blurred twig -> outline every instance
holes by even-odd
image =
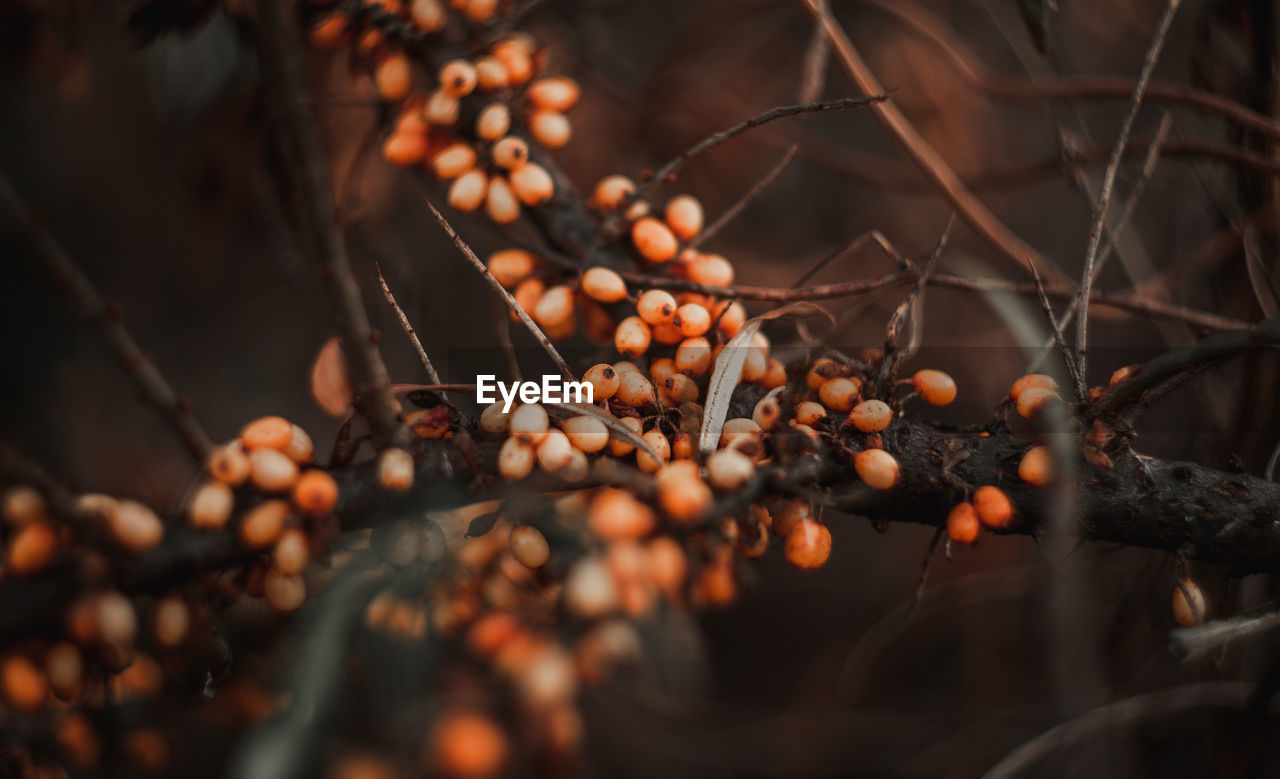
[[[381,289],[388,303],[392,308],[402,328],[412,343],[426,371],[428,378],[432,384],[441,384],[441,379],[424,348],[405,312],[400,307],[386,281],[379,264],[375,262],[375,267]]]

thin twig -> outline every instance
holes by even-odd
[[[898,368],[908,355],[899,349],[899,341],[903,324],[925,288],[949,240],[955,221],[954,213],[950,216],[936,245],[907,295],[891,316],[887,325],[884,346],[884,354],[874,385],[874,397],[883,397],[886,388],[896,379]]]
[[[886,94],[878,93],[864,97],[846,98],[772,108],[729,128],[706,137],[660,167],[649,180],[641,184],[632,195],[631,200],[637,201],[682,167],[687,162],[700,154],[745,132],[777,119],[809,113],[844,110],[877,104],[888,99]]]
[[[700,233],[688,242],[688,247],[696,249],[717,234],[732,221],[765,190],[776,181],[792,162],[799,148],[797,144],[792,144],[780,160],[745,193]]]
[[[259,0],[257,23],[254,28],[264,89],[278,121],[275,125],[279,155],[283,163],[282,193],[296,212],[301,248],[322,279],[348,362],[357,406],[366,418],[375,437],[383,444],[405,445],[410,438],[399,416],[399,405],[390,391],[390,380],[367,315],[361,293],[353,275],[336,214],[332,181],[316,129],[300,97],[305,94],[305,79],[302,67],[298,34],[286,8],[274,0]]]
[[[400,306],[386,281],[379,264],[374,262],[380,286],[387,301],[395,313],[404,331],[414,346],[432,384],[441,384],[441,379],[424,348],[406,314]]]
[[[505,303],[510,310],[515,313],[568,379],[576,380],[572,371],[542,330],[504,287],[493,276],[474,252],[459,236],[448,221],[429,199],[423,198],[438,222],[455,245],[472,266],[476,268]]]
[[[511,337],[509,314],[505,306],[499,303],[494,310],[496,337],[508,370],[508,374],[512,380],[518,382],[523,380],[522,373]]]
[[[103,298],[85,273],[19,197],[7,176],[0,172],[0,214],[27,243],[35,256],[69,298],[77,313],[94,324],[145,401],[154,407],[170,424],[194,457],[202,462],[215,443],[192,414],[187,399],[178,396],[152,361],[143,351],[123,324],[117,307]]]
[[[1088,311],[1103,227],[1109,208],[1118,169],[1134,123],[1141,106],[1144,94],[1181,0],[1169,0],[1148,49],[1114,148],[1104,174],[1093,224],[1091,228],[1079,296],[1081,300],[1076,332],[1076,348],[1078,368],[1077,395],[1083,398],[1087,391],[1088,368],[1086,358],[1088,335]]]
[[[945,526],[938,526],[928,546],[921,565],[921,569],[914,593],[906,612],[906,619],[910,620],[915,614],[923,598],[932,561],[940,541],[945,532]]]
[[[1081,379],[1073,353],[1066,344],[1063,332],[1063,323],[1058,320],[1055,314],[1038,270],[1033,264],[1032,269],[1037,290],[1038,299],[1045,314],[1051,331],[1050,342],[1057,345],[1061,357],[1073,382],[1073,387],[1079,387]],[[1082,402],[1085,398],[1077,393],[1076,400]]]

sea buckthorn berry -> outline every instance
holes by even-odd
[[[381,61],[377,66],[375,72],[375,81],[380,99],[389,102],[397,102],[404,99],[408,95],[412,82],[410,64],[407,58],[403,54],[393,53]]]
[[[572,135],[572,126],[570,121],[564,114],[552,111],[536,111],[528,119],[528,127],[530,136],[541,145],[550,149],[559,149],[567,145]]]
[[[771,390],[785,385],[787,380],[787,374],[785,366],[782,362],[774,358],[768,358],[765,373],[760,379],[759,383],[767,389]]]
[[[36,489],[26,485],[13,487],[6,491],[4,495],[2,512],[4,520],[13,525],[21,525],[47,518],[47,504],[43,497]]]
[[[651,339],[651,331],[648,325],[638,316],[627,317],[627,318],[620,322],[614,336],[615,347],[620,354],[629,357],[637,357],[643,355],[648,349]]]
[[[332,476],[323,470],[313,469],[303,472],[293,487],[292,496],[293,502],[304,515],[315,517],[324,516],[330,512],[336,504],[338,496],[338,487]]]
[[[770,394],[761,399],[754,408],[752,418],[755,423],[763,430],[771,429],[781,416],[781,405],[776,395]]]
[[[460,111],[460,104],[458,99],[442,90],[435,90],[428,98],[422,110],[422,114],[425,120],[431,124],[442,127],[451,127],[457,123]]]
[[[1180,586],[1175,586],[1172,598],[1172,606],[1174,618],[1178,624],[1184,627],[1194,627],[1202,622],[1206,614],[1206,601],[1203,593],[1196,583],[1188,578],[1184,578]]]
[[[239,538],[246,547],[259,550],[276,542],[284,531],[291,514],[289,505],[282,500],[272,499],[263,502],[244,514],[239,527]]]
[[[687,375],[681,374],[676,374],[667,378],[662,384],[665,400],[672,405],[678,405],[683,403],[696,401],[699,395],[699,389],[697,383]],[[678,459],[680,454],[675,455]]]
[[[445,776],[473,779],[498,776],[507,762],[508,746],[507,738],[497,724],[483,715],[467,711],[454,711],[446,714],[433,727],[429,742],[428,767]]]
[[[444,28],[447,21],[447,12],[439,0],[411,0],[410,9],[410,18],[416,27],[426,33],[434,33]]]
[[[495,224],[504,225],[514,222],[519,218],[521,211],[521,206],[507,180],[501,176],[495,176],[490,179],[485,202],[486,212]]]
[[[565,580],[563,597],[566,607],[570,612],[583,619],[596,619],[607,615],[617,610],[619,606],[619,592],[613,576],[602,561],[593,557],[584,557],[571,567]]]
[[[488,270],[500,284],[509,289],[514,287],[527,278],[537,269],[538,259],[531,253],[522,249],[507,249],[496,252],[489,257],[487,263]]]
[[[273,547],[272,556],[272,563],[275,570],[283,574],[292,576],[302,573],[310,559],[310,550],[306,534],[300,528],[291,528],[284,531]]]
[[[635,408],[640,408],[653,405],[655,400],[654,387],[647,378],[637,371],[619,372],[619,387],[615,398]]]
[[[608,447],[610,454],[615,457],[622,457],[628,455],[635,449],[634,445],[618,438],[611,438]],[[641,436],[643,427],[641,421],[635,417],[623,417],[619,421],[622,425],[632,432],[637,436]]]
[[[1020,460],[1018,469],[1019,477],[1028,484],[1034,486],[1043,486],[1049,483],[1053,477],[1053,469],[1051,453],[1047,447],[1040,445],[1029,447]]]
[[[674,358],[677,370],[695,376],[703,375],[711,366],[711,345],[707,339],[701,336],[686,339],[677,347]]]
[[[381,452],[378,459],[378,479],[380,487],[385,490],[393,492],[404,492],[411,488],[414,480],[414,463],[412,455],[406,450],[396,447],[389,447]]]
[[[632,180],[624,176],[615,174],[603,178],[596,184],[590,199],[591,208],[601,211],[615,211],[622,207],[636,190],[636,186]]]
[[[449,190],[448,197],[449,204],[458,211],[469,212],[477,210],[484,202],[487,192],[488,179],[484,172],[473,169],[463,174],[454,181]]]
[[[510,172],[510,181],[517,196],[524,205],[532,207],[543,205],[553,197],[555,189],[554,182],[548,170],[536,163],[530,162]]]
[[[464,14],[471,21],[478,24],[489,22],[495,15],[498,4],[498,0],[467,0],[461,7]]]
[[[638,500],[625,490],[607,487],[602,489],[591,502],[587,515],[588,525],[594,534],[603,540],[612,542],[638,540],[648,535],[655,527],[656,519],[652,510],[648,505]]]
[[[781,538],[785,539],[791,530],[801,521],[809,518],[811,514],[808,502],[802,499],[796,498],[783,501],[771,515],[771,529]]]
[[[439,73],[439,82],[442,90],[454,97],[460,98],[469,94],[475,89],[477,81],[476,69],[470,62],[460,59],[449,61],[442,66]]]
[[[733,491],[739,489],[751,479],[755,471],[755,464],[747,457],[734,449],[726,448],[715,452],[708,457],[706,464],[709,482],[715,489],[723,491]]]
[[[514,36],[498,42],[493,46],[491,51],[493,56],[503,63],[508,72],[510,83],[515,84],[523,84],[532,77],[534,70],[532,58],[534,50],[531,40],[526,37]]]
[[[549,429],[535,448],[539,465],[543,470],[549,473],[555,473],[567,466],[572,458],[573,447],[568,438],[561,430]]]
[[[581,288],[588,297],[604,303],[611,303],[625,299],[627,295],[626,285],[622,278],[614,271],[601,267],[592,267],[584,273],[581,280]]]
[[[541,405],[534,403],[519,406],[510,416],[509,429],[512,436],[521,443],[532,445],[538,444],[547,433],[549,426],[549,419],[546,411]]]
[[[981,528],[980,520],[973,505],[967,501],[956,504],[950,511],[947,518],[946,527],[949,539],[956,543],[971,544],[978,538]]]
[[[821,404],[811,401],[802,401],[795,406],[795,419],[798,423],[809,426],[814,426],[821,420],[827,416],[827,409]]]
[[[608,430],[603,421],[593,416],[585,415],[579,415],[565,420],[562,425],[563,430],[571,444],[577,449],[585,453],[595,453],[605,448],[609,441]]]
[[[849,418],[850,423],[861,432],[868,433],[880,432],[889,426],[893,418],[893,411],[887,404],[880,400],[873,399],[859,402],[850,413]]]
[[[648,324],[655,325],[672,321],[677,309],[676,301],[671,294],[662,290],[649,290],[639,296],[636,307],[638,315]]]
[[[679,306],[676,311],[673,323],[684,337],[694,337],[703,335],[709,330],[711,323],[711,315],[704,306],[694,303],[690,303]]]
[[[480,415],[479,424],[484,433],[498,434],[507,432],[509,423],[509,413],[503,411],[503,402],[495,402],[484,409]]]
[[[1050,403],[1060,399],[1055,390],[1045,388],[1034,387],[1023,390],[1017,397],[1016,406],[1019,415],[1028,420],[1036,418]]]
[[[1108,385],[1109,387],[1113,387],[1127,379],[1138,371],[1140,367],[1139,365],[1128,365],[1118,369],[1111,374]]]
[[[723,426],[719,443],[721,447],[736,445],[743,438],[754,440],[758,439],[761,431],[759,426],[751,419],[738,417],[726,420]]]
[[[248,424],[241,432],[240,441],[243,448],[248,451],[263,448],[283,451],[288,445],[293,436],[293,425],[282,417],[274,416],[260,418]]]
[[[72,702],[82,690],[84,678],[83,672],[84,664],[80,649],[73,642],[61,641],[51,646],[44,659],[45,673],[51,690],[58,699],[67,702]]]
[[[734,272],[733,267],[725,257],[713,254],[700,255],[686,266],[687,276],[694,282],[709,286],[728,286],[734,282]]]
[[[564,284],[549,288],[540,298],[532,311],[533,318],[541,325],[546,328],[554,328],[562,324],[574,315],[574,305],[573,290]]]
[[[848,375],[848,372],[843,370],[843,366],[838,365],[835,361],[829,358],[818,358],[811,366],[806,375],[806,386],[812,390],[817,390],[829,379]]]
[[[546,290],[545,284],[537,278],[530,278],[518,284],[512,295],[516,301],[525,312],[531,315],[538,302]],[[512,317],[518,321],[513,311]]]
[[[512,554],[518,562],[528,568],[534,569],[542,567],[549,560],[550,552],[548,541],[540,530],[530,525],[522,525],[513,529],[510,534],[509,545]]]
[[[507,479],[517,480],[522,479],[529,475],[532,471],[537,459],[533,445],[525,443],[513,437],[506,440],[499,451],[498,460],[498,469],[500,474]]]
[[[187,514],[190,524],[198,529],[213,530],[221,528],[229,518],[234,506],[234,497],[232,491],[227,485],[217,481],[211,481],[200,486],[192,495],[187,506]]]
[[[1023,391],[1032,388],[1036,388],[1052,390],[1056,390],[1057,384],[1053,378],[1044,374],[1028,374],[1021,377],[1013,383],[1008,396],[1010,400],[1016,401]]]
[[[718,331],[725,336],[730,338],[737,334],[746,321],[746,312],[744,307],[737,302],[723,304],[713,313],[719,317]]]
[[[664,434],[655,428],[643,434],[643,438],[657,454],[659,459],[655,459],[650,453],[642,449],[637,449],[637,464],[640,470],[649,473],[654,473],[670,459],[670,443]]]
[[[932,405],[939,406],[945,406],[954,401],[957,393],[957,387],[951,376],[941,371],[930,369],[925,369],[917,372],[913,377],[913,386],[923,400]]]
[[[432,169],[436,176],[442,179],[454,179],[473,169],[476,164],[476,153],[470,145],[463,143],[454,143],[444,148],[434,155],[431,161]]]
[[[410,167],[422,162],[427,152],[428,144],[424,135],[411,132],[394,132],[384,141],[382,152],[384,159],[396,166],[403,167]]]
[[[56,555],[60,545],[56,528],[51,523],[41,520],[23,524],[11,537],[6,557],[8,569],[15,574],[24,575],[36,572],[46,566]]]
[[[495,57],[488,56],[478,59],[475,63],[478,87],[481,91],[490,92],[506,88],[510,82],[509,74],[505,65]]]
[[[206,469],[211,476],[223,483],[232,486],[240,486],[250,475],[250,462],[241,445],[237,440],[225,445],[215,448],[210,454],[206,463]]]
[[[16,653],[10,653],[0,663],[0,686],[3,690],[5,700],[16,710],[26,712],[34,712],[40,710],[44,705],[48,695],[48,682],[42,671],[28,658]]]
[[[332,13],[319,19],[311,29],[309,35],[310,42],[317,48],[323,50],[333,49],[340,45],[346,34],[349,17],[342,13]]]
[[[696,198],[688,195],[680,195],[668,202],[664,214],[666,223],[681,240],[688,241],[697,235],[703,227],[704,215],[702,206]]]
[[[691,522],[704,514],[712,504],[713,498],[711,490],[699,475],[697,463],[687,460],[676,460],[658,469],[655,476],[655,480],[659,505],[670,517],[678,522],[686,523]]]
[[[666,225],[651,217],[646,217],[637,221],[632,227],[632,241],[637,250],[646,259],[653,262],[666,262],[674,257],[678,248],[676,237]]]
[[[291,440],[281,451],[292,460],[300,465],[311,462],[314,452],[314,445],[310,436],[299,426],[293,423]]]
[[[580,96],[580,89],[577,83],[567,77],[548,77],[537,80],[529,86],[526,92],[526,98],[538,109],[562,112],[570,110],[578,101]]]
[[[503,168],[511,170],[517,169],[528,163],[529,158],[528,146],[523,139],[513,136],[506,136],[494,143],[491,153],[494,163]]]
[[[491,103],[481,110],[476,121],[476,135],[483,140],[496,141],[505,137],[510,127],[510,112],[504,103]],[[527,161],[527,146],[524,151]]]
[[[108,529],[115,542],[130,552],[139,553],[147,551],[159,544],[164,534],[164,525],[160,518],[148,507],[135,501],[126,500],[119,502],[117,510],[107,515]],[[277,452],[267,450],[262,453],[283,457]]]
[[[789,563],[797,569],[806,570],[816,569],[825,564],[830,555],[832,542],[830,531],[825,525],[811,519],[801,519],[786,535],[785,546],[785,556]]]
[[[867,449],[857,453],[854,458],[855,470],[864,483],[873,489],[880,490],[886,490],[892,488],[898,481],[900,470],[899,464],[893,456],[881,449]]]
[[[819,388],[819,398],[823,405],[832,410],[845,412],[851,410],[857,401],[861,386],[861,382],[855,378],[848,377],[832,378],[824,383]]]
[[[299,470],[297,464],[282,453],[273,449],[259,449],[249,454],[250,472],[250,480],[255,487],[263,491],[272,492],[284,490],[290,488],[298,478]]]
[[[263,581],[263,594],[269,604],[279,612],[286,613],[294,611],[301,607],[306,597],[306,584],[300,576],[288,575],[276,570],[272,570],[267,572]]]
[[[1006,527],[1014,518],[1014,508],[1012,503],[1004,492],[996,487],[988,485],[979,488],[974,492],[972,503],[982,524],[987,527],[997,529]]]
[[[617,393],[620,382],[620,378],[616,370],[610,365],[606,363],[601,363],[593,366],[584,373],[582,380],[592,386],[592,397],[595,402],[607,400]]]

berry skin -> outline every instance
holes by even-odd
[[[844,412],[850,411],[857,400],[861,387],[861,382],[854,378],[841,377],[828,380],[820,386],[818,392],[819,398],[823,405],[833,410]]]
[[[397,102],[403,100],[408,95],[412,82],[410,65],[407,57],[401,54],[392,54],[380,62],[375,71],[375,81],[380,98],[387,102]]]
[[[687,195],[681,195],[674,198],[667,204],[664,215],[668,225],[678,238],[684,241],[688,241],[697,235],[702,229],[704,218],[703,208],[697,199]]]
[[[426,154],[428,145],[424,135],[411,132],[397,132],[390,135],[383,144],[382,151],[384,159],[393,164],[400,167],[410,167],[419,163],[423,160]]]
[[[513,296],[522,309],[531,316],[536,305],[546,290],[546,286],[541,280],[534,278],[529,278],[519,284],[513,292]],[[512,316],[514,320],[519,321],[513,311]]]
[[[1050,376],[1043,374],[1027,374],[1015,381],[1011,387],[1009,394],[1009,399],[1016,402],[1025,389],[1037,388],[1052,390],[1056,390],[1057,386],[1056,381]]]
[[[242,484],[250,475],[250,463],[240,443],[236,441],[217,448],[211,452],[206,463],[206,469],[212,477],[223,483],[233,487]]]
[[[240,522],[239,537],[243,545],[251,549],[259,549],[264,548],[276,542],[282,534],[290,515],[290,506],[282,500],[271,499],[263,502],[246,513]]]
[[[503,168],[510,170],[515,170],[527,164],[529,157],[528,145],[521,139],[514,136],[507,136],[494,143],[491,153],[494,163]]]
[[[506,440],[499,451],[498,462],[499,473],[505,478],[513,480],[523,479],[531,473],[537,458],[533,447],[513,437]]]
[[[490,179],[485,202],[486,212],[495,224],[504,225],[511,224],[519,218],[521,211],[521,206],[506,178],[498,175]]]
[[[591,208],[601,211],[617,211],[636,190],[636,185],[629,178],[619,175],[612,175],[600,180],[594,188],[590,201]]]
[[[487,262],[488,269],[495,279],[506,288],[511,289],[527,278],[536,270],[538,263],[537,258],[529,252],[522,249],[507,249],[495,253],[490,256]]]
[[[605,362],[593,366],[584,373],[583,381],[592,385],[593,391],[592,396],[594,401],[606,400],[614,396],[618,391],[620,379],[614,368]]]
[[[760,383],[766,388],[771,390],[784,386],[787,380],[787,374],[785,365],[779,360],[770,357],[767,361],[765,373],[760,379]]]
[[[763,430],[771,429],[781,416],[781,405],[776,396],[770,395],[761,399],[756,405],[753,411],[752,420]]]
[[[509,427],[512,437],[521,443],[529,445],[537,445],[547,433],[549,425],[549,418],[544,408],[538,404],[527,404],[521,406],[510,414],[510,420]]]
[[[712,314],[720,316],[718,327],[719,332],[728,338],[736,335],[746,321],[746,309],[740,304],[735,302],[723,304],[715,310]],[[719,313],[723,310],[723,314]]]
[[[454,143],[441,150],[432,157],[431,164],[432,169],[437,177],[446,180],[454,179],[473,169],[476,164],[476,153],[470,145],[462,143]]]
[[[1136,365],[1129,365],[1118,369],[1111,374],[1109,381],[1108,386],[1113,387],[1129,378],[1139,370],[1140,366]]]
[[[349,19],[346,14],[334,13],[320,19],[310,30],[309,39],[312,45],[321,50],[330,50],[339,46],[346,34]]]
[[[616,272],[602,267],[593,267],[585,272],[581,280],[581,287],[584,293],[589,297],[600,302],[607,303],[617,302],[626,298],[627,292],[625,282]]]
[[[693,376],[699,376],[706,372],[711,366],[711,345],[705,337],[695,337],[684,340],[677,348],[674,358],[677,370]]]
[[[560,430],[553,429],[548,431],[537,446],[536,450],[539,466],[548,473],[555,473],[568,466],[572,458],[573,447],[566,435]]]
[[[655,397],[653,385],[639,371],[620,371],[619,376],[619,387],[615,397],[619,400],[635,408],[640,408],[654,404]]]
[[[1175,587],[1172,598],[1173,615],[1178,624],[1184,627],[1193,627],[1201,623],[1206,613],[1206,603],[1203,593],[1195,582],[1188,578],[1182,581],[1182,586]]]
[[[460,104],[457,98],[442,90],[436,90],[428,98],[423,110],[423,116],[430,124],[442,127],[452,127],[458,121],[460,110]]]
[[[996,529],[1004,528],[1012,522],[1014,515],[1014,508],[1012,503],[1002,490],[996,487],[987,485],[979,488],[975,491],[972,502],[978,516],[983,525],[989,528]]]
[[[595,534],[603,540],[613,542],[638,540],[650,534],[656,525],[656,519],[651,508],[638,500],[625,490],[606,487],[601,490],[592,501],[587,514],[588,525]]]
[[[697,463],[687,460],[678,460],[664,466],[657,471],[655,479],[659,506],[674,520],[681,523],[692,522],[705,513],[711,505],[713,498],[710,488],[699,476]]]
[[[532,105],[538,109],[562,112],[570,110],[578,101],[580,96],[580,89],[577,83],[567,77],[549,77],[540,79],[531,84],[526,92],[526,97]]]
[[[971,544],[978,538],[981,528],[981,524],[973,504],[966,502],[961,502],[952,508],[948,515],[946,527],[950,540],[956,543]]]
[[[269,604],[279,612],[286,613],[294,611],[301,607],[306,598],[306,589],[305,584],[301,577],[284,574],[277,570],[271,570],[265,576],[263,582],[263,594]]]
[[[262,491],[273,492],[289,489],[296,482],[299,472],[297,464],[282,453],[274,449],[259,449],[249,454],[250,472],[249,479],[255,487]]]
[[[913,386],[923,400],[931,405],[940,406],[946,406],[953,402],[957,393],[956,385],[951,376],[941,371],[930,369],[926,369],[917,372],[913,377]]]
[[[292,436],[290,442],[282,451],[287,456],[299,465],[310,463],[314,452],[314,444],[309,435],[299,426],[295,424],[292,427]]]
[[[637,312],[641,319],[650,325],[656,325],[671,322],[675,315],[677,308],[676,300],[670,293],[660,290],[649,290],[640,295],[637,301]]]
[[[793,567],[803,570],[810,570],[818,568],[825,564],[830,555],[832,541],[829,529],[824,525],[811,519],[806,518],[795,524],[786,535],[785,546],[785,554],[788,561]]]
[[[507,432],[509,425],[509,413],[503,413],[503,403],[495,402],[484,409],[480,415],[479,424],[483,431],[490,434],[499,434]]]
[[[709,482],[715,489],[723,491],[733,491],[739,489],[751,479],[755,471],[755,464],[747,457],[734,449],[723,449],[715,452],[708,457],[706,464]]]
[[[585,453],[595,453],[605,448],[609,441],[608,430],[602,420],[592,416],[582,415],[567,419],[563,423],[563,431],[574,448]]]
[[[639,253],[647,260],[659,263],[671,260],[676,254],[678,247],[677,238],[666,225],[651,217],[646,217],[637,221],[632,228],[632,241]]]
[[[469,94],[475,89],[477,81],[476,69],[471,63],[464,60],[459,59],[447,62],[439,71],[439,82],[443,91],[456,98],[460,98]]]
[[[653,456],[644,450],[637,450],[637,464],[640,470],[649,473],[654,473],[670,459],[671,452],[669,440],[656,428],[643,434],[642,438],[647,442],[658,455],[660,459],[655,460]]]
[[[542,205],[551,199],[554,193],[554,182],[548,171],[540,165],[530,162],[511,172],[510,179],[512,187],[520,201],[526,206],[533,207]]]
[[[265,448],[283,451],[288,445],[293,436],[293,425],[282,417],[274,416],[260,418],[246,425],[241,432],[240,441],[243,448],[248,451]]]
[[[506,135],[510,128],[510,112],[506,105],[501,103],[491,103],[481,110],[476,120],[476,134],[481,140],[496,141]],[[525,151],[527,161],[527,145]]]
[[[615,457],[623,457],[631,453],[635,449],[634,445],[618,439],[611,438],[608,447],[609,453]],[[637,436],[642,435],[642,424],[638,418],[632,417],[624,417],[619,420],[621,424]]]
[[[477,169],[472,169],[463,174],[454,181],[448,192],[448,201],[451,207],[462,212],[469,212],[477,210],[484,202],[487,192],[488,179],[485,173]]]
[[[0,663],[0,688],[3,692],[5,700],[16,710],[26,712],[35,712],[43,708],[48,695],[48,683],[45,676],[36,665],[23,655],[13,653],[6,656]]]
[[[529,134],[541,145],[549,149],[560,149],[567,145],[572,136],[572,126],[569,120],[564,114],[552,111],[536,111],[528,119]]]
[[[1059,399],[1057,393],[1052,389],[1032,387],[1022,391],[1017,397],[1016,406],[1019,415],[1028,420],[1036,418],[1050,403]]]
[[[1049,483],[1053,477],[1053,470],[1051,454],[1047,447],[1038,445],[1030,448],[1025,452],[1019,464],[1018,473],[1020,478],[1026,483],[1032,486],[1043,486]]]
[[[447,12],[439,0],[412,0],[410,7],[410,17],[414,25],[423,32],[434,33],[442,29],[447,21]]]
[[[648,325],[638,316],[631,316],[620,322],[614,336],[615,347],[620,354],[627,357],[639,357],[647,351],[651,341],[651,331]]]
[[[893,418],[892,409],[882,401],[874,399],[863,401],[857,404],[850,413],[849,418],[850,423],[861,432],[868,433],[880,432],[889,426]]]
[[[23,525],[10,539],[7,557],[8,570],[20,576],[36,572],[47,565],[56,555],[60,545],[56,528],[50,523],[42,520],[38,520]]]
[[[677,307],[672,323],[679,329],[681,335],[688,337],[694,337],[703,335],[710,329],[711,321],[711,315],[704,306],[694,303],[688,303]]]
[[[332,476],[322,470],[312,469],[303,473],[293,488],[292,495],[294,504],[305,516],[318,517],[328,514],[336,504],[338,496],[338,487]]]
[[[214,530],[221,528],[229,518],[234,506],[234,497],[231,489],[226,485],[217,481],[211,481],[200,486],[193,494],[187,505],[187,513],[190,524],[197,529]]]
[[[696,401],[699,395],[699,389],[695,381],[684,374],[677,373],[665,379],[662,385],[664,393],[664,402],[673,405]]]
[[[811,401],[803,401],[795,406],[794,412],[796,422],[811,427],[827,416],[827,409],[821,404]]]
[[[880,490],[886,490],[892,488],[898,481],[900,470],[898,462],[888,453],[881,449],[867,449],[857,453],[854,458],[855,470],[864,483],[873,489]]]
[[[539,324],[548,329],[557,328],[573,317],[575,309],[572,289],[564,284],[547,289],[535,306],[532,315]]]
[[[708,286],[727,286],[733,283],[734,277],[734,271],[732,265],[723,256],[710,254],[696,254],[686,265],[686,272],[691,281]]]
[[[516,560],[526,567],[533,569],[539,568],[546,564],[550,556],[549,544],[541,531],[531,525],[521,525],[511,531],[509,542],[510,549]]]

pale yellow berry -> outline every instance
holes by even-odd
[[[561,430],[551,429],[546,432],[541,441],[537,444],[536,451],[539,466],[548,473],[555,473],[566,467],[571,462],[573,447],[567,436]]]
[[[234,497],[231,489],[221,482],[211,481],[199,486],[189,500],[187,508],[188,519],[192,526],[205,530],[215,530],[221,528],[229,518],[234,507]]]
[[[477,210],[484,202],[488,187],[488,178],[482,170],[472,169],[463,174],[454,181],[449,190],[448,199],[450,206],[462,212],[469,212]]]
[[[273,449],[259,449],[249,454],[250,472],[250,481],[257,489],[268,492],[274,492],[289,489],[298,480],[299,472],[297,464],[282,453]]]
[[[506,440],[499,451],[498,462],[499,473],[505,478],[513,480],[523,479],[531,473],[537,460],[534,447],[513,437]]]
[[[570,120],[564,114],[553,111],[537,111],[528,117],[528,126],[530,135],[541,145],[550,149],[559,149],[567,145],[572,135],[572,126]]]
[[[581,415],[564,420],[563,429],[570,443],[577,449],[585,453],[595,453],[605,448],[609,440],[608,430],[603,421],[593,416]]]
[[[495,176],[490,179],[485,201],[486,211],[491,220],[496,224],[503,225],[510,224],[519,218],[521,211],[521,206],[507,180],[501,176]]]
[[[580,96],[580,89],[577,83],[567,77],[548,77],[537,80],[529,86],[526,92],[526,97],[532,105],[539,109],[562,112],[570,110],[578,101]]]
[[[506,136],[495,142],[491,150],[492,159],[497,166],[510,170],[516,170],[529,162],[529,152],[528,145],[520,138],[513,136]]]
[[[636,190],[636,185],[629,178],[619,175],[610,175],[599,181],[594,188],[589,204],[594,208],[601,211],[615,211],[625,203]]]
[[[522,443],[532,445],[538,444],[547,433],[549,426],[549,419],[546,411],[541,405],[534,403],[519,406],[510,416],[509,429],[512,437]]]
[[[694,237],[701,231],[704,219],[703,208],[697,199],[687,195],[680,195],[668,202],[665,211],[665,221],[679,239],[687,241]]]
[[[491,103],[479,112],[476,122],[476,135],[483,140],[496,141],[506,135],[510,128],[510,111],[504,103]]]
[[[864,483],[873,489],[880,490],[886,490],[892,488],[898,481],[900,470],[898,462],[888,453],[881,449],[868,449],[857,453],[854,458],[855,470]]]
[[[539,164],[530,162],[511,172],[510,177],[512,187],[520,201],[527,206],[534,207],[542,205],[551,199],[554,193],[554,182],[549,172]]]
[[[414,463],[412,455],[405,450],[397,447],[389,447],[381,452],[378,459],[377,471],[379,484],[382,489],[393,492],[404,492],[411,488],[414,480]]]
[[[479,425],[484,432],[492,434],[498,434],[507,432],[509,423],[509,413],[503,411],[503,402],[496,402],[483,409],[479,421]]]

